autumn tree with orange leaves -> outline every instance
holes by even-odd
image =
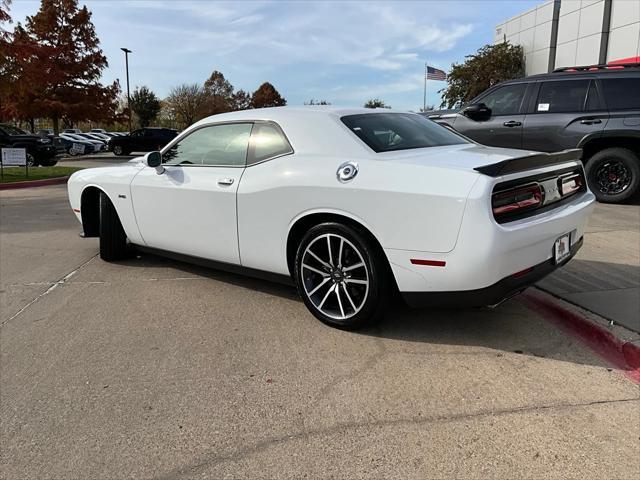
[[[43,117],[50,118],[57,134],[60,120],[69,125],[82,120],[113,120],[116,114],[119,86],[117,82],[107,86],[100,84],[101,73],[109,65],[102,51],[91,18],[91,14],[85,6],[79,8],[77,0],[42,0],[39,11],[26,19],[25,25],[17,24],[7,45],[6,58],[0,71],[0,91],[3,96],[0,106],[2,117],[27,120]]]

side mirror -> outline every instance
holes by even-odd
[[[492,110],[483,103],[469,105],[463,109],[462,114],[473,120],[477,121],[481,121],[488,120],[491,116]]]
[[[157,174],[163,174],[165,170],[162,164],[162,154],[158,151],[152,151],[145,154],[144,159],[144,163],[149,167],[155,168]]]

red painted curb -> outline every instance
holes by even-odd
[[[66,184],[70,176],[64,176],[66,177],[61,177],[46,179],[26,181],[6,183],[0,184],[0,190],[18,189],[25,188],[54,185],[62,184]]]
[[[640,384],[640,346],[617,337],[605,328],[591,321],[583,316],[560,305],[550,300],[550,298],[533,289],[529,289],[519,297],[523,303],[529,308],[541,314],[564,331],[569,333],[578,338],[592,350],[614,366],[624,372],[626,376],[635,382]]]

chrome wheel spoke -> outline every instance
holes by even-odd
[[[308,250],[307,253],[317,260],[320,263],[325,267],[330,268],[331,266],[330,264],[323,260],[310,250]]]
[[[340,238],[340,243],[338,257],[338,267],[341,268],[342,266],[342,256],[344,244],[344,239],[342,238]]]
[[[335,290],[336,295],[342,318],[345,318],[345,314],[341,299],[340,294],[340,290],[338,285],[337,284],[334,290]]]
[[[329,235],[327,235],[327,243],[329,258],[329,264],[333,266],[332,252],[331,249],[331,242],[330,240],[331,236]]]
[[[323,286],[328,282],[330,281],[330,277],[325,277],[322,282],[311,291],[308,295],[311,296],[314,294]]]
[[[363,267],[365,266],[364,262],[361,262],[354,265],[347,267],[343,268],[344,273],[345,272],[350,271],[357,268]]]
[[[318,309],[322,310],[322,308],[327,299],[332,292],[334,290],[335,286],[333,286],[329,288],[329,289],[318,306]]]
[[[354,284],[368,285],[368,281],[366,280],[354,279],[348,278],[344,280],[346,281],[344,282]]]
[[[323,276],[324,277],[328,277],[329,275],[325,272],[323,272],[307,264],[303,263],[302,266],[302,267],[312,271]]]
[[[346,287],[346,284],[342,284],[343,289],[347,298],[348,299],[350,304],[354,311],[356,311],[358,310],[355,305]]]

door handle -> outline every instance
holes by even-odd
[[[588,125],[595,124],[599,124],[603,122],[599,119],[584,119],[579,122],[582,124]]]
[[[521,126],[522,124],[521,122],[511,120],[513,121],[508,121],[503,123],[503,126],[508,127],[514,127]]]
[[[233,184],[234,183],[234,179],[232,178],[221,178],[223,179],[219,179],[217,183],[222,186],[228,186]]]

